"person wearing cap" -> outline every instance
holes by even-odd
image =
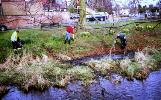
[[[14,49],[19,49],[23,46],[22,45],[18,36],[19,30],[16,30],[16,32],[15,30],[11,36],[11,40],[13,48]]]
[[[117,34],[116,38],[120,40],[120,45],[121,49],[125,49],[125,48],[127,44],[126,34],[121,32]]]

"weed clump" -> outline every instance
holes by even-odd
[[[134,77],[138,79],[145,79],[148,75],[150,72],[150,70],[154,70],[157,67],[156,64],[157,61],[153,58],[153,55],[150,55],[148,52],[150,51],[146,51],[149,49],[144,49],[143,51],[137,52],[135,54],[135,58],[132,60],[126,59],[121,61],[120,66],[123,71],[124,72],[125,72],[127,76],[131,79]]]
[[[128,28],[125,28],[121,31],[127,35],[131,32],[130,31]]]
[[[153,30],[153,26],[149,25],[147,25],[146,28],[148,31],[152,31]]]
[[[109,34],[112,35],[114,35],[116,32],[113,30],[109,30]]]
[[[50,86],[54,86],[63,87],[67,85],[67,83],[73,79],[80,80],[84,82],[85,84],[92,80],[94,76],[92,70],[86,66],[78,66],[74,67],[64,64],[62,64],[57,61],[52,61],[54,60],[47,57],[49,56],[43,55],[40,57],[33,58],[33,55],[29,53],[25,53],[25,51],[22,55],[9,57],[8,64],[4,65],[5,66],[0,69],[0,80],[1,84],[14,84],[18,85],[21,89],[27,92],[28,91],[31,89],[43,90],[49,87]]]
[[[155,54],[152,50],[146,48],[142,51],[140,51],[135,53],[135,57],[132,59],[126,58],[122,60],[118,60],[106,59],[101,60],[97,61],[98,60],[92,60],[88,62],[86,62],[87,65],[91,67],[94,71],[99,72],[99,74],[105,75],[109,75],[106,73],[115,72],[119,74],[122,74],[123,76],[127,76],[127,78],[131,80],[131,79],[135,78],[139,79],[143,79],[147,78],[147,77],[150,72],[151,71],[156,69],[157,68],[156,63],[157,63],[157,59],[155,59],[154,57],[158,58],[152,54]],[[158,59],[160,59],[159,57]]]
[[[135,28],[136,31],[143,31],[144,30],[144,26],[140,25],[136,25]]]
[[[83,37],[88,37],[92,34],[89,32],[82,32],[79,34]]]

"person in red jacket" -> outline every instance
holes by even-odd
[[[67,26],[66,29],[66,31],[70,33],[73,40],[74,40],[74,34],[75,36],[74,31],[74,27],[70,26]]]

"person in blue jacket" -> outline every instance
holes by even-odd
[[[71,37],[69,32],[67,30],[65,33],[65,43],[64,41],[65,45],[67,42],[70,46],[70,43]]]

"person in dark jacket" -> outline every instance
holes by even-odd
[[[120,47],[121,49],[125,49],[127,45],[127,43],[126,34],[121,32],[119,33],[118,33],[116,38],[119,39],[120,43]]]

